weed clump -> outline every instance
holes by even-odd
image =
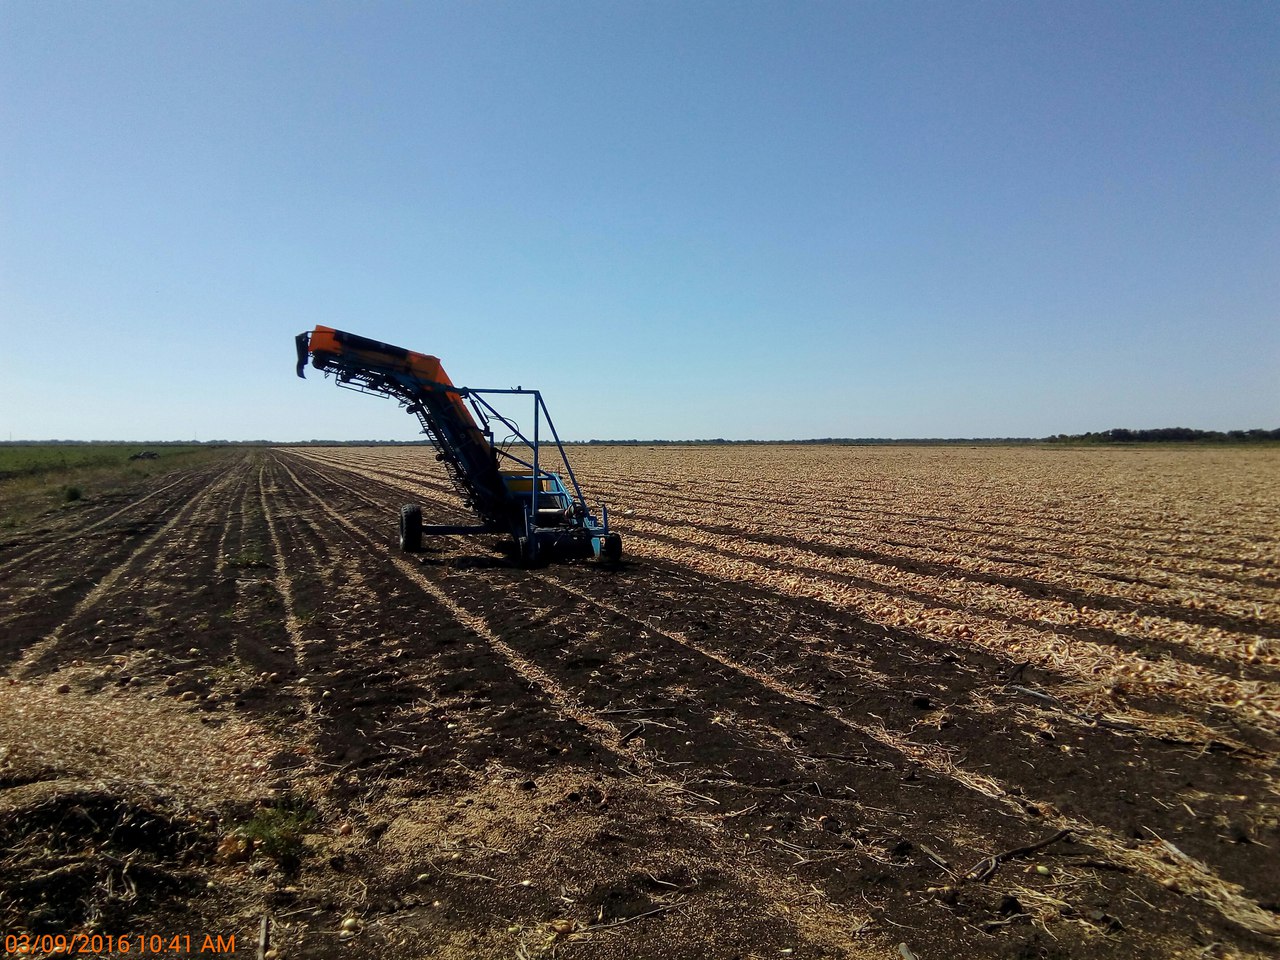
[[[279,806],[259,808],[249,821],[237,828],[235,834],[246,841],[252,850],[276,862],[282,870],[289,872],[296,871],[300,866],[305,849],[303,838],[315,822],[317,814],[303,801],[294,798],[284,800]]]
[[[270,566],[269,561],[265,553],[261,548],[251,547],[240,552],[228,558],[229,565],[239,568],[260,568]]]

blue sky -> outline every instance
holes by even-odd
[[[6,0],[0,25],[0,439],[411,439],[415,422],[391,404],[293,378],[292,335],[319,322],[440,356],[459,384],[541,387],[564,435],[574,438],[1033,436],[1125,426],[1280,427],[1280,6],[1274,3],[624,2],[573,3],[49,2]]]

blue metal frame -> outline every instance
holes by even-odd
[[[591,555],[599,559],[606,550],[605,540],[610,534],[607,509],[602,503],[600,519],[590,511],[553,420],[539,391],[520,388],[454,388],[468,401],[492,447],[499,457],[529,469],[531,473],[509,475],[513,479],[530,481],[529,505],[524,512],[524,535],[530,551],[529,559],[535,559],[544,548],[571,555],[585,555],[585,548],[589,543]],[[499,411],[486,399],[486,395],[529,396],[533,398],[533,436],[529,439],[514,421]],[[538,525],[539,500],[544,496],[555,497],[560,503],[571,503],[572,518],[568,526],[542,527]],[[551,440],[572,485],[572,493],[566,487],[560,474],[543,468],[541,422],[544,417],[551,434]],[[492,425],[495,420],[509,431],[508,436],[532,449],[532,463],[497,446]],[[546,481],[549,488],[544,495],[542,481]]]

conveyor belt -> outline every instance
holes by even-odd
[[[302,377],[309,351],[313,367],[334,374],[340,384],[361,391],[395,398],[418,418],[424,432],[436,447],[440,459],[466,505],[473,509],[486,522],[506,531],[518,510],[500,475],[493,447],[475,420],[460,391],[447,376],[438,358],[318,325],[312,333],[298,335],[298,374]]]

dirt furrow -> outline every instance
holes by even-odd
[[[367,536],[349,516],[343,518],[351,527],[336,525],[288,467],[273,462],[273,522],[284,569],[299,662],[311,688],[322,695],[314,710],[317,727],[317,756],[354,781],[405,776],[456,762],[469,769],[493,759],[537,768],[555,758],[588,761],[590,750],[567,746],[577,725],[562,718],[556,704],[530,692],[529,680],[516,673],[494,672],[471,627],[455,618],[455,610],[424,599],[386,571],[369,571]]]
[[[661,519],[634,518],[629,525],[652,539],[671,535],[670,543],[677,547],[692,539],[724,554],[723,544],[733,544],[731,554],[810,580],[829,577],[894,596],[911,595],[929,608],[951,608],[966,617],[995,618],[997,630],[1005,623],[1061,635],[1068,633],[1088,643],[1111,645],[1140,653],[1169,650],[1182,659],[1248,680],[1275,680],[1279,667],[1261,662],[1258,639],[1279,636],[1280,626],[1244,614],[1251,606],[1233,610],[1199,610],[1117,595],[1086,593],[1045,581],[985,571],[968,572],[950,555],[945,564],[854,548],[847,534],[826,533],[820,543],[752,531],[751,521],[736,525],[706,522],[666,508]],[[438,485],[391,470],[371,470],[371,474],[433,498]],[[1254,690],[1226,691],[1220,695],[1237,700]],[[713,513],[722,517],[724,508],[720,504]]]
[[[819,534],[862,530],[870,544],[883,543],[925,551],[936,548],[938,531],[960,534],[964,540],[954,544],[964,555],[1037,567],[1064,560],[1066,573],[1074,573],[1083,565],[1099,565],[1100,570],[1131,570],[1136,566],[1148,569],[1155,556],[1168,562],[1156,571],[1178,583],[1201,577],[1208,581],[1200,587],[1214,595],[1225,581],[1248,586],[1253,579],[1241,569],[1240,557],[1253,553],[1249,543],[1230,543],[1244,552],[1212,559],[1201,554],[1161,548],[1146,537],[1115,537],[1108,528],[1088,531],[1089,552],[1081,553],[1079,524],[1055,523],[1041,511],[1029,511],[1025,517],[1004,520],[975,516],[969,525],[956,525],[960,513],[938,516],[905,507],[897,490],[880,497],[860,487],[843,496],[831,496],[829,482],[821,481],[809,485],[790,483],[786,490],[770,494],[768,515],[782,527],[813,530]],[[701,513],[721,514],[727,507],[748,520],[756,516],[761,502],[756,492],[738,493],[726,485],[719,485],[713,494],[699,495],[696,477],[674,482],[605,474],[592,474],[592,485],[600,497],[629,506],[652,505],[657,516],[664,516],[670,504],[686,504]],[[1199,568],[1197,564],[1212,562],[1212,568]],[[1181,544],[1184,538],[1173,538],[1172,543]],[[996,552],[983,554],[981,547]]]
[[[864,730],[860,732],[866,733],[869,731],[868,730]],[[759,676],[755,678],[758,678],[765,675],[759,675]],[[946,756],[946,754],[942,754],[942,756]],[[1179,827],[1179,832],[1181,828],[1182,827]],[[703,653],[705,653],[705,650],[703,650]],[[950,766],[950,762],[946,762],[949,764]],[[988,785],[988,788],[992,786]],[[897,736],[901,736],[899,735],[894,735]],[[747,668],[745,669],[749,669],[751,668]],[[914,749],[918,749],[920,748],[916,748]],[[1158,822],[1157,825],[1158,827]]]
[[[268,500],[267,485],[264,478],[267,468],[265,464],[257,470],[256,491],[262,519],[266,527],[271,558],[269,562],[273,587],[282,604],[283,626],[291,648],[291,665],[302,669],[308,660],[307,643],[302,634],[302,625],[294,590],[294,579],[289,575],[285,548],[274,505]],[[297,735],[303,736],[313,747],[319,740],[318,726],[311,718],[316,711],[318,693],[308,684],[295,684],[294,692],[299,701],[297,709],[304,715],[299,724],[302,728]],[[320,559],[317,552],[304,556],[310,569],[317,567],[315,561]],[[299,541],[291,538],[291,546]]]
[[[833,533],[818,543],[795,537],[753,533],[736,525],[677,517],[657,519],[638,518],[631,523],[674,538],[733,544],[734,552],[803,573],[834,573],[907,588],[939,598],[939,602],[962,602],[977,613],[989,611],[1110,632],[1130,642],[1172,636],[1191,649],[1205,654],[1222,646],[1236,656],[1241,671],[1260,661],[1254,646],[1257,638],[1280,636],[1280,626],[1241,612],[1205,611],[1146,601],[1133,601],[1120,596],[1088,593],[1039,580],[982,572],[969,572],[953,563],[923,562],[855,548],[849,538]]]
[[[1165,665],[1150,683],[1137,683],[1135,675],[1150,667],[1142,658],[1120,662],[1110,648],[1100,648],[1118,677],[1099,677],[1099,658],[1082,661],[1076,638],[1083,639],[1085,651],[1094,651],[1096,632],[1082,632],[1060,624],[1047,632],[1042,624],[1020,621],[1015,625],[1032,630],[1024,647],[1039,655],[1038,672],[1060,698],[1092,714],[1109,716],[1112,722],[1141,729],[1152,736],[1192,741],[1207,749],[1231,736],[1201,722],[1195,713],[1187,714],[1187,699],[1170,702]],[[870,629],[910,630],[913,644],[928,643],[952,655],[959,653],[970,659],[987,654],[1002,659],[1006,671],[1025,667],[1035,659],[1017,660],[1004,632],[1015,622],[1006,617],[997,619],[989,636],[978,632],[987,642],[956,644],[957,636],[967,641],[974,633],[963,605],[939,609],[939,600],[928,595],[910,596],[872,580],[860,581],[856,586],[881,600],[850,604],[843,591],[835,593],[812,575],[774,583],[768,592],[772,602],[791,604],[804,601],[824,603],[839,620],[871,608],[881,614],[874,620],[857,619]],[[658,558],[698,567],[700,575],[713,577],[719,589],[754,590],[770,580],[769,571],[708,544],[706,548],[727,558],[711,565],[686,544],[662,539],[653,550],[642,533],[640,549]],[[408,493],[427,497],[442,518],[458,516],[452,502],[439,499],[428,485],[406,481],[392,473],[380,472],[361,481],[377,483],[396,494],[382,503],[389,504]],[[1217,725],[1227,722],[1236,736],[1269,750],[1275,739],[1257,732],[1254,719],[1239,728],[1237,711],[1225,707],[1217,711]],[[1236,707],[1256,711],[1261,704],[1250,694],[1234,701]],[[1071,656],[1054,656],[1054,649],[1072,643]],[[1230,694],[1239,691],[1225,690],[1216,694],[1222,703],[1231,704]],[[1040,635],[1050,638],[1048,652],[1037,645]],[[961,617],[959,626],[938,616]],[[1209,682],[1220,682],[1219,674],[1209,673]],[[725,564],[732,564],[733,574],[726,578]],[[634,542],[635,521],[627,533]],[[344,487],[359,496],[354,486]],[[358,472],[342,470],[354,478]]]
[[[421,494],[438,503],[448,511],[445,515],[451,518],[474,520],[474,515],[457,504],[457,493],[450,484],[427,473],[407,472],[401,469],[364,465],[358,467],[321,456],[315,456],[314,452],[290,451],[290,455],[303,457],[330,470],[337,470],[360,480],[378,478],[387,481],[388,485],[404,492]],[[429,470],[434,464],[425,463]]]
[[[247,482],[243,485],[237,506],[229,512],[219,538],[215,560],[215,573],[220,576],[226,576],[229,567],[239,567],[251,562],[255,559],[244,549],[247,520],[247,516],[252,508],[255,493],[253,484]]]
[[[2,545],[5,551],[15,551],[0,563],[0,577],[4,577],[19,567],[27,566],[37,559],[58,551],[65,551],[69,545],[101,530],[112,522],[128,514],[136,513],[141,506],[148,505],[148,514],[153,514],[150,503],[153,499],[170,494],[179,486],[189,486],[199,483],[203,473],[184,472],[170,482],[139,496],[128,494],[115,495],[87,511],[79,510],[68,516],[26,532]],[[112,509],[119,499],[125,499],[125,505],[116,509]],[[150,515],[140,522],[149,523]],[[104,511],[109,511],[103,516],[96,516]]]
[[[557,751],[560,763],[577,755],[580,763],[589,756],[591,766],[614,775],[628,771],[678,808],[681,799],[692,796],[680,782],[663,773],[641,741],[632,742],[619,724],[605,718],[605,714],[584,705],[581,692],[574,692],[548,671],[543,664],[530,659],[492,628],[489,615],[480,615],[455,601],[444,587],[410,561],[392,553],[389,547],[371,538],[360,526],[329,505],[333,497],[314,489],[294,474],[298,489],[311,498],[313,506],[328,516],[368,556],[379,556],[389,561],[401,578],[414,586],[430,603],[446,612],[450,620],[481,640],[490,653],[489,677],[492,673],[494,652],[500,659],[495,663],[509,669],[524,681],[524,696],[545,697],[559,715],[570,720],[569,727],[561,720],[558,739],[569,744]],[[597,748],[584,751],[574,741],[584,739]],[[326,490],[332,486],[324,480]]]
[[[906,598],[892,592],[886,584],[863,585],[826,571],[780,573],[763,558],[724,548],[716,538],[691,536],[680,542],[644,528],[642,521],[628,527],[628,541],[636,552],[682,564],[713,576],[745,583],[767,583],[778,592],[799,599],[816,599],[853,610],[887,627],[907,628],[959,645],[978,647],[996,655],[1028,661],[1051,671],[1071,674],[1103,695],[1114,689],[1126,689],[1155,697],[1170,694],[1199,703],[1209,703],[1233,714],[1237,721],[1271,735],[1280,731],[1280,696],[1271,682],[1239,680],[1179,660],[1142,658],[1103,643],[1065,635],[1058,624],[1011,624],[997,615],[994,620],[969,611],[961,597],[950,608],[931,604],[928,597]],[[989,629],[974,629],[974,620],[989,624]]]
[[[84,597],[98,582],[121,562],[207,484],[210,475],[206,472],[188,477],[185,483],[166,485],[163,498],[148,501],[148,508],[141,516],[108,525],[87,536],[69,536],[56,547],[39,548],[22,556],[0,576],[0,618],[12,636],[43,626],[47,629],[56,623],[57,617]],[[27,536],[42,536],[38,531]]]
[[[208,533],[219,509],[238,480],[243,480],[241,463],[223,463],[202,488],[192,493],[167,522],[112,565],[84,593],[68,589],[48,595],[40,610],[33,612],[20,611],[7,621],[15,648],[23,650],[22,658],[10,669],[11,676],[21,676],[47,668],[49,658],[55,654],[64,636],[70,631],[82,629],[89,613],[111,601],[119,591],[116,584],[124,578],[147,577],[147,566],[160,562],[175,551],[201,558],[195,538]],[[182,576],[191,577],[194,572],[184,569]],[[209,543],[208,558],[212,562],[213,550]]]
[[[1134,852],[1134,841],[1150,842],[1153,836],[1172,837],[1198,857],[1193,890],[1210,891],[1229,917],[1248,917],[1252,929],[1280,933],[1253,901],[1268,896],[1280,879],[1276,864],[1262,843],[1248,841],[1243,862],[1235,849],[1228,877],[1235,890],[1224,891],[1220,870],[1204,863],[1225,843],[1239,845],[1241,838],[1222,835],[1255,817],[1264,823],[1280,814],[1271,779],[1264,775],[1256,777],[1254,796],[1243,798],[1225,793],[1250,779],[1238,764],[1219,763],[1217,772],[1185,751],[1164,750],[1156,757],[1132,760],[1132,742],[1106,730],[1063,736],[1068,763],[1060,763],[1059,756],[1001,736],[1007,724],[1000,716],[981,717],[914,694],[913,705],[930,701],[919,708],[921,722],[906,731],[856,720],[856,716],[886,714],[905,699],[901,690],[877,703],[832,709],[825,683],[817,690],[795,687],[668,627],[659,627],[552,575],[551,581],[579,597],[753,679],[786,697],[834,713],[840,723],[897,751],[935,773],[946,776],[987,797],[998,798],[1020,813],[1031,812],[1059,829],[1066,829],[1157,882],[1168,877],[1163,855],[1155,860]],[[1190,786],[1201,793],[1199,812],[1171,803],[1166,811],[1145,811],[1145,825],[1139,826],[1125,807],[1150,791],[1173,797]],[[999,748],[983,752],[983,774],[968,768],[961,756],[989,738],[1000,738]],[[1106,770],[1105,788],[1085,796],[1079,785]],[[1127,821],[1127,828],[1117,834],[1109,825]],[[1179,769],[1162,769],[1173,762]]]
[[[639,757],[620,743],[621,732],[616,725],[583,708],[578,701],[534,664],[528,661],[489,629],[484,618],[472,614],[426,577],[409,560],[388,554],[385,544],[373,541],[344,515],[333,509],[325,499],[300,479],[287,465],[285,471],[300,490],[311,498],[315,506],[350,534],[372,546],[395,564],[399,571],[425,593],[453,619],[495,649],[519,675],[541,690],[563,715],[581,727],[604,748],[617,755],[621,762],[638,762]]]
[[[937,774],[951,778],[985,796],[1002,799],[1019,814],[1032,810],[1060,829],[1070,828],[1076,835],[1105,851],[1113,860],[1126,863],[1157,882],[1167,877],[1167,867],[1160,860],[1130,850],[1131,841],[1144,835],[1131,835],[1128,841],[1078,815],[1065,816],[1027,789],[1017,788],[1016,795],[1009,793],[1009,785],[986,775],[975,774],[956,762],[955,751],[936,742],[923,744],[902,731],[894,731],[882,724],[859,722],[842,710],[835,712],[836,719],[862,737],[873,739]],[[559,587],[645,629],[650,640],[655,634],[707,657],[717,663],[754,680],[793,702],[805,703],[818,710],[827,709],[817,695],[781,681],[676,632],[655,627],[651,621],[638,619],[618,606],[602,602],[558,580]],[[1197,862],[1197,874],[1188,886],[1219,905],[1225,915],[1249,923],[1252,929],[1280,933],[1280,929],[1238,887],[1230,889],[1211,868]],[[1255,871],[1269,867],[1268,859],[1260,857],[1251,869],[1247,864],[1240,874],[1263,892],[1271,889],[1269,880]],[[1138,790],[1150,789],[1156,785],[1140,775],[1130,785]],[[980,742],[981,734],[971,728],[961,740],[966,743]],[[1068,782],[1089,774],[1082,769],[1079,773],[1064,772],[1063,779]],[[1004,769],[1017,774],[1016,764],[1004,764]],[[1178,823],[1179,841],[1183,842],[1184,823]],[[1242,805],[1237,805],[1233,813],[1239,817]],[[1071,794],[1058,789],[1059,796]],[[803,728],[812,729],[812,724],[802,724]]]
[[[1269,592],[1224,593],[1220,584],[1198,590],[1193,598],[1186,596],[1186,582],[1171,583],[1166,590],[1116,581],[1111,568],[1094,565],[1080,558],[1059,569],[998,562],[952,551],[944,553],[935,545],[890,553],[856,532],[845,529],[815,528],[809,537],[780,532],[806,528],[783,513],[774,517],[789,522],[764,524],[748,520],[729,523],[724,505],[702,511],[671,510],[666,505],[642,516],[643,520],[677,529],[693,527],[710,534],[769,547],[798,550],[843,561],[855,561],[917,574],[969,580],[976,584],[1008,587],[1038,602],[1062,599],[1078,610],[1133,612],[1196,626],[1215,627],[1263,636],[1280,636],[1280,629],[1273,620],[1260,618],[1258,611],[1272,615],[1280,612]]]
[[[872,551],[890,545],[926,559],[958,564],[961,570],[1000,561],[1014,576],[1070,582],[1084,580],[1089,588],[1104,594],[1118,586],[1136,586],[1132,572],[1136,568],[1153,574],[1159,582],[1141,579],[1152,596],[1134,598],[1160,601],[1161,595],[1170,595],[1173,603],[1182,603],[1188,588],[1198,591],[1197,601],[1211,606],[1224,600],[1223,584],[1236,584],[1234,616],[1248,616],[1253,602],[1275,610],[1275,574],[1267,585],[1258,580],[1246,558],[1257,552],[1254,546],[1224,531],[1212,541],[1239,549],[1231,557],[1221,557],[1210,571],[1201,553],[1167,552],[1141,536],[1111,537],[1112,512],[1107,515],[1107,525],[1097,524],[1087,531],[1088,549],[1082,549],[1084,530],[1064,525],[1058,535],[1047,535],[1043,510],[1030,513],[1022,523],[975,516],[973,524],[958,527],[954,522],[968,507],[964,499],[948,505],[957,512],[935,517],[911,503],[911,498],[869,496],[862,484],[843,497],[831,497],[829,480],[807,483],[800,473],[781,490],[770,490],[765,517],[760,516],[758,493],[739,493],[720,483],[713,492],[700,496],[696,482],[645,481],[644,477],[593,475],[593,484],[613,502],[633,507],[646,518],[666,518],[673,504],[696,517],[724,517],[729,510],[736,523],[765,534],[772,530],[809,530],[816,536],[860,534]],[[945,554],[936,556],[942,530],[960,536],[947,536]],[[1266,530],[1267,517],[1259,517],[1256,525]],[[1157,557],[1166,559],[1163,567],[1152,566]],[[1188,527],[1203,526],[1203,521],[1188,521]],[[1006,530],[994,540],[992,530]],[[1033,544],[1056,545],[1050,550]]]
[[[901,735],[887,729],[873,729],[867,724],[865,729],[854,728],[858,733],[878,742],[910,757],[926,769],[949,776],[955,776],[955,768],[949,757],[942,751],[931,751],[922,745],[910,743]],[[794,729],[810,729],[819,721],[810,715],[816,705],[811,698],[792,689],[784,687],[773,691],[780,694],[789,701],[786,709],[795,711],[797,702],[806,708],[796,714],[789,724]],[[1207,899],[1212,899],[1210,893],[1225,886],[1207,870],[1205,874],[1195,885],[1198,894]],[[1009,799],[1003,788],[991,781],[971,776],[975,783],[968,784],[988,796],[995,795],[1005,800]],[[1245,914],[1249,907],[1248,901],[1237,893],[1228,892],[1226,896],[1226,909],[1234,912],[1237,917]],[[663,739],[660,733],[652,739],[659,741],[672,753],[667,754],[665,762],[676,763],[686,762],[677,742],[668,742],[671,738]],[[683,686],[687,687],[699,670],[695,667],[692,671],[686,670],[678,673],[677,677],[664,684],[656,684],[661,688],[672,689]],[[534,649],[545,651],[546,640],[539,640],[539,634],[528,636],[524,632],[521,636],[522,644],[528,644]],[[748,703],[758,698],[760,692],[749,687],[734,698],[736,702]],[[503,620],[503,632],[509,636],[524,629],[518,621]],[[566,630],[572,636],[573,617],[556,619],[553,623],[561,629],[562,638]],[[1021,803],[1010,802],[1010,813],[1014,813],[1021,817],[1025,816],[1025,806]],[[669,668],[672,658],[666,658],[660,663],[650,660],[647,665],[650,669],[659,668]],[[1096,835],[1100,832],[1089,825],[1077,820],[1075,824],[1078,830]],[[538,661],[543,664],[543,669],[562,669],[560,665],[548,660],[545,653]],[[477,583],[469,582],[465,588],[469,596],[475,598],[481,589]],[[606,694],[595,691],[593,687],[583,687],[583,696],[590,696],[594,699]],[[705,721],[699,725],[698,734],[705,739],[710,728]],[[745,758],[740,755],[731,762],[740,766],[745,763]],[[739,676],[735,679],[740,681],[744,671],[735,664],[734,668]],[[549,623],[543,622],[536,625],[540,631],[545,631]],[[579,664],[577,670],[592,665],[593,661],[588,659],[585,664]],[[1123,850],[1123,846],[1109,841],[1108,846]],[[683,713],[686,725],[690,724],[690,713]],[[704,699],[712,693],[704,689],[700,695]],[[827,787],[835,791],[839,785],[827,783]],[[840,735],[836,734],[832,738],[835,743],[840,743]],[[603,707],[612,701],[607,698],[600,702]],[[769,706],[776,710],[780,706],[776,701]],[[647,639],[652,640],[655,634],[649,630]],[[687,735],[686,731],[674,735],[677,737]],[[718,659],[722,666],[726,665],[722,658],[711,658]],[[748,667],[745,676],[751,677],[751,671]],[[939,784],[933,784],[934,792],[939,789]],[[984,832],[989,836],[993,831],[989,828]],[[825,723],[831,718],[821,718]],[[570,678],[561,682],[572,682]],[[583,641],[578,639],[577,643],[581,645]],[[594,682],[600,683],[598,676]],[[598,669],[602,664],[595,664]],[[726,679],[722,674],[719,679]],[[759,672],[755,671],[758,680]],[[582,597],[590,601],[592,598]],[[687,694],[683,699],[688,700]],[[1147,892],[1155,895],[1154,891]]]

